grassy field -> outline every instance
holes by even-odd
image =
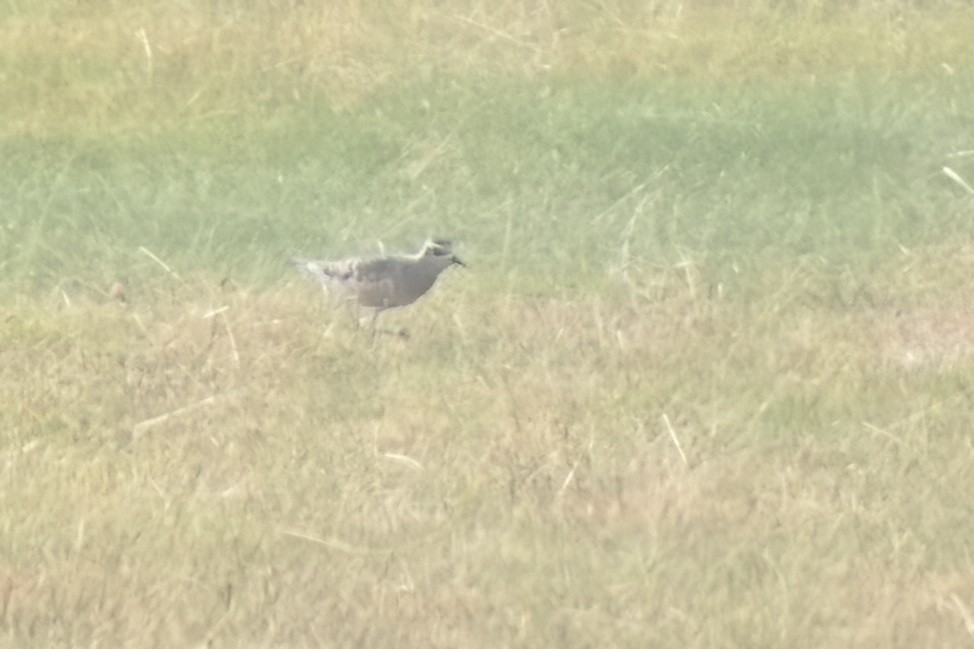
[[[58,2],[6,0],[0,14],[0,647],[961,647],[974,643],[974,209],[974,12],[963,2],[654,2],[544,3],[410,0],[339,2]],[[370,338],[286,265],[292,255],[341,255],[417,246],[430,235],[455,238],[469,267],[450,273],[424,302],[379,320],[412,336]],[[113,282],[125,284],[127,302],[109,295]]]

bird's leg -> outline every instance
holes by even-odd
[[[370,323],[371,335],[371,340],[374,347],[377,331],[377,319],[381,311],[382,310],[378,308],[374,310]]]
[[[378,329],[377,323],[377,319],[380,313],[386,309],[378,308],[374,313],[370,321],[371,335],[373,342],[378,334],[385,334],[395,336],[405,340],[409,340],[409,335],[404,329]]]

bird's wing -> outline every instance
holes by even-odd
[[[335,282],[346,282],[352,277],[354,270],[355,260],[342,261],[336,262],[332,261],[296,260],[293,263],[303,272],[309,275],[323,284]]]
[[[402,260],[392,257],[384,258],[360,259],[354,262],[348,270],[350,279],[360,283],[381,283],[390,281],[401,274]]]

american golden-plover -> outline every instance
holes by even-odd
[[[387,309],[409,305],[429,291],[443,271],[454,265],[466,266],[454,253],[451,242],[442,240],[428,240],[417,254],[411,255],[396,255],[328,261],[314,261],[296,260],[292,263],[319,282],[326,294],[355,303],[359,306],[375,309],[372,319],[373,328],[378,314]]]

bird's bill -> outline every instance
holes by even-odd
[[[467,264],[465,263],[460,259],[456,256],[452,256],[452,262],[455,264],[459,265],[466,268]]]

